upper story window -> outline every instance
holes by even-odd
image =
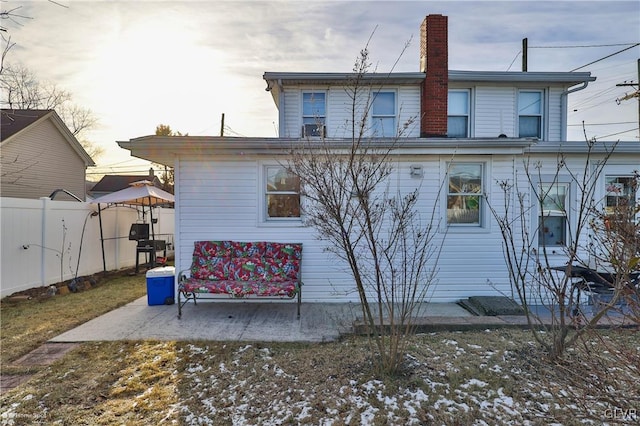
[[[323,92],[303,92],[302,97],[302,136],[313,137],[322,136],[325,128],[326,112],[326,94]]]
[[[372,135],[376,137],[392,137],[396,136],[397,129],[396,120],[396,96],[395,92],[378,92],[373,95],[372,110]]]
[[[265,166],[265,180],[266,186],[265,190],[266,220],[300,219],[300,181],[299,177],[291,173],[284,166],[275,165],[273,166]]]
[[[547,184],[541,183],[539,187],[539,192],[538,196],[540,205],[538,217],[538,246],[542,247],[557,246],[563,246],[567,244],[568,226],[568,212],[567,205],[569,193],[569,183],[559,183]]]
[[[447,136],[451,138],[465,138],[469,137],[469,91],[465,90],[456,90],[448,92],[448,109],[447,132]]]
[[[478,226],[482,225],[483,197],[484,164],[480,163],[451,163],[448,169],[447,217],[447,224],[452,225],[473,225]]]
[[[534,137],[542,140],[543,116],[543,95],[542,91],[527,91],[523,90],[518,92],[518,119],[519,137]]]

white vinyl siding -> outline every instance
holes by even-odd
[[[177,193],[176,233],[178,248],[176,255],[177,270],[186,269],[190,266],[194,240],[219,240],[300,242],[304,244],[302,272],[304,284],[301,296],[304,302],[354,302],[358,300],[347,265],[340,262],[324,251],[324,243],[317,239],[314,229],[292,223],[269,226],[260,221],[262,193],[260,174],[266,164],[276,164],[278,159],[268,155],[213,156],[202,158],[189,157],[178,161],[176,169]],[[500,230],[487,208],[485,227],[441,227],[435,239],[444,238],[438,264],[437,285],[432,288],[429,294],[431,302],[451,302],[470,296],[512,294],[503,256]],[[405,194],[420,186],[417,205],[422,223],[430,221],[432,211],[437,212],[436,223],[444,223],[446,193],[439,192],[447,162],[452,161],[449,155],[417,155],[400,156],[395,164],[396,169],[389,179],[390,187]],[[481,156],[458,153],[454,161],[468,163],[482,163],[486,166],[484,184],[488,202],[500,212],[505,204],[505,194],[498,182],[526,182],[521,156],[503,155]],[[532,155],[531,162],[541,164],[540,174],[546,180],[555,173],[556,158],[554,154]],[[627,176],[633,171],[638,162],[626,160],[627,166],[608,166],[602,180],[600,197],[604,197],[605,176]],[[567,166],[575,173],[584,167],[584,156],[576,155],[567,158]],[[569,189],[571,196],[567,208],[571,211],[576,208],[577,189],[572,185]],[[565,260],[561,250],[553,250],[549,254],[555,264],[561,265]],[[420,166],[424,172],[422,177],[411,177],[411,166]],[[528,223],[537,224],[538,212],[534,207]],[[517,209],[517,200],[512,196],[511,209]],[[524,197],[525,203],[531,203],[530,193]],[[528,186],[523,185],[520,190],[527,191]]]
[[[350,138],[353,136],[352,123],[352,114],[353,102],[346,91],[344,87],[340,87],[332,86],[328,92],[328,99],[327,108],[328,112],[327,123],[327,136],[330,138]],[[355,117],[362,117],[365,112],[363,106],[366,102],[366,94],[363,90],[356,104],[356,110]],[[356,134],[359,130],[357,127],[355,130]]]
[[[335,296],[330,282],[335,285],[335,290],[345,293],[352,283],[343,271],[334,267],[335,261],[330,259],[316,239],[312,229],[302,227],[299,222],[294,225],[284,226],[263,226],[259,219],[262,206],[259,201],[263,199],[259,174],[263,167],[263,162],[256,157],[240,160],[228,157],[212,157],[205,160],[194,158],[178,160],[176,170],[177,189],[176,194],[176,203],[179,207],[179,213],[176,217],[176,235],[177,239],[176,270],[188,269],[191,263],[194,241],[203,240],[270,241],[303,243],[303,253],[302,274],[304,283],[302,297],[304,302],[318,301],[332,302],[349,300],[347,296]]]
[[[420,133],[420,121],[421,111],[420,96],[421,96],[419,87],[413,87],[401,86],[397,89],[398,99],[398,116],[399,124],[401,127],[408,123],[409,123],[408,127],[403,131],[402,136],[405,137],[419,137]]]
[[[518,137],[515,133],[515,117],[516,101],[514,88],[506,87],[501,88],[497,87],[476,86],[475,91],[473,111],[474,119],[474,137],[480,137],[495,138],[502,134],[508,137]]]
[[[284,90],[284,105],[281,105],[281,108],[284,108],[284,123],[280,123],[280,128],[279,137],[292,138],[300,137],[300,131],[302,123],[300,115],[301,105],[301,92],[298,90]]]
[[[259,174],[265,164],[272,164],[274,159],[247,156],[244,160],[228,157],[192,158],[178,161],[176,173],[178,184],[176,199],[179,209],[176,226],[178,250],[176,255],[177,269],[182,270],[190,266],[194,240],[218,240],[302,242],[304,246],[302,271],[304,284],[302,294],[303,302],[345,302],[358,300],[347,265],[340,262],[324,251],[324,244],[316,238],[314,230],[297,224],[273,227],[263,225],[259,219],[261,190]],[[440,261],[438,279],[441,284],[432,288],[435,292],[431,301],[453,301],[469,295],[495,294],[496,289],[485,284],[488,278],[502,291],[508,291],[508,280],[505,274],[498,272],[503,262],[499,231],[488,232],[482,234],[445,232],[438,234],[438,238],[446,236]],[[405,194],[421,185],[418,204],[423,222],[429,220],[433,204],[441,201],[438,196],[440,177],[436,170],[451,157],[427,156],[411,156],[396,163],[397,169],[390,178],[391,185]],[[416,165],[420,165],[425,173],[422,178],[411,178],[410,168]],[[496,167],[495,178],[509,178],[501,173],[511,171],[510,162],[504,167]],[[460,259],[464,259],[465,268],[460,268]]]
[[[324,91],[326,95],[326,124],[327,138],[349,138],[353,137],[352,122],[352,111],[353,103],[343,85],[319,88],[308,87],[298,88],[286,88],[284,94],[284,117],[285,123],[281,123],[280,136],[288,138],[300,137],[300,132],[302,124],[301,112],[302,92]],[[402,137],[418,137],[420,132],[419,128],[420,108],[420,86],[392,86],[381,89],[383,91],[394,91],[396,95],[396,125],[403,126],[406,122],[413,121],[403,132]],[[360,97],[356,103],[356,121],[365,115],[364,107],[370,94],[369,90],[362,90],[359,95]],[[368,119],[372,119],[371,110]],[[356,135],[359,129],[356,125]]]
[[[546,111],[544,121],[546,121],[546,129],[547,133],[546,140],[555,141],[562,141],[566,136],[566,129],[562,129],[562,124],[561,120],[562,114],[561,107],[561,95],[564,89],[560,88],[552,88],[547,91],[547,96],[545,110]]]

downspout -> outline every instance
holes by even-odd
[[[567,122],[568,110],[567,112],[568,106],[568,95],[575,92],[585,89],[588,85],[588,81],[584,81],[581,86],[566,90],[561,93],[561,128],[563,132],[562,139],[566,141],[567,137]]]

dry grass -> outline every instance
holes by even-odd
[[[413,336],[402,374],[391,377],[372,376],[370,352],[365,338],[350,336],[335,342],[322,344],[194,341],[188,342],[133,341],[84,343],[54,364],[31,371],[32,379],[0,397],[0,421],[2,425],[42,424],[107,425],[271,425],[290,424],[355,425],[442,424],[446,425],[523,424],[584,424],[583,419],[592,419],[592,423],[628,424],[639,421],[638,407],[613,407],[595,393],[586,399],[580,388],[580,375],[569,376],[556,366],[548,364],[527,331],[501,329],[489,331],[433,333]],[[20,356],[52,336],[144,294],[144,277],[120,277],[89,291],[39,302],[23,302],[14,306],[2,305],[2,365]],[[608,332],[609,338],[593,340],[570,351],[572,360],[586,359],[580,351],[593,351],[607,368],[611,339],[623,339],[635,360],[640,349],[640,332],[616,330]],[[637,399],[638,389],[627,388]],[[617,386],[614,379],[608,386]]]
[[[454,425],[487,424],[583,424],[580,419],[585,416],[607,421],[608,406],[595,400],[588,408],[571,399],[569,387],[535,349],[528,332],[519,330],[419,334],[413,338],[404,374],[393,377],[375,377],[371,375],[370,353],[365,338],[346,337],[340,341],[322,344],[221,342],[160,342],[156,341],[85,343],[55,364],[42,370],[27,383],[1,397],[3,424],[12,424],[145,425],[174,424],[199,425],[250,425],[283,424],[359,425],[438,424]],[[640,345],[638,333],[624,333],[637,349]],[[625,419],[638,421],[638,416]]]
[[[0,327],[1,332],[0,341],[1,349],[0,362],[3,367],[3,372],[15,372],[7,365],[21,356],[38,347],[51,338],[94,318],[132,301],[146,294],[146,280],[144,275],[132,276],[124,275],[105,280],[98,286],[90,290],[64,295],[59,295],[43,300],[35,299],[11,303],[3,299],[0,305]]]

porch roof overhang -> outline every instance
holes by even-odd
[[[288,155],[294,147],[304,144],[304,148],[320,148],[324,142],[320,140],[304,140],[297,138],[250,138],[203,136],[160,136],[150,135],[117,142],[119,146],[130,151],[133,156],[158,163],[172,166],[177,157],[188,158],[199,158],[215,155],[223,155],[240,156],[251,155],[275,157]],[[374,146],[383,148],[393,146],[395,155],[482,155],[555,154],[561,153],[570,154],[587,154],[588,148],[586,141],[540,141],[528,138],[484,138],[462,139],[440,138],[405,138],[398,140],[384,139],[374,139]],[[637,156],[640,162],[640,145],[637,141],[603,142],[594,143],[591,153],[604,154],[613,150],[617,154]],[[352,139],[325,139],[331,149],[346,150],[351,148]]]

